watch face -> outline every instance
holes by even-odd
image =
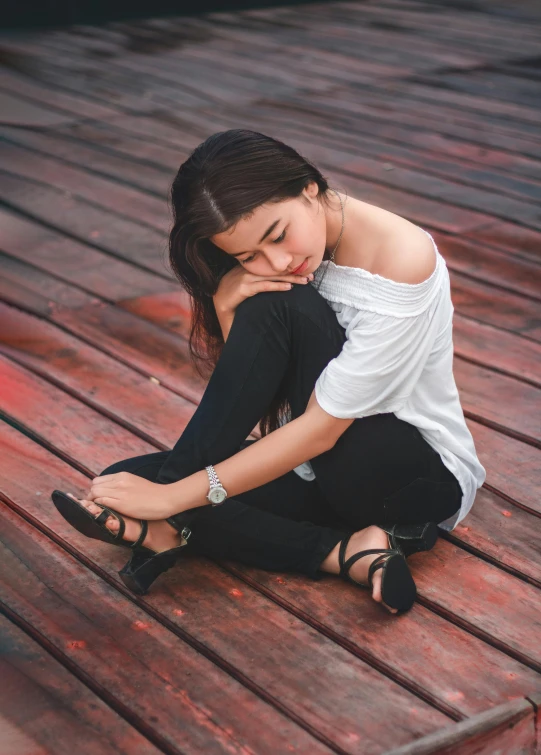
[[[221,503],[226,497],[226,491],[222,488],[214,488],[210,493],[210,498],[213,503]]]

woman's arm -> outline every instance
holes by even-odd
[[[300,464],[332,448],[340,437],[354,420],[335,418],[319,407],[313,392],[304,414],[291,421],[225,460],[214,465],[217,474],[229,497],[233,497],[238,494],[260,486],[285,474]],[[171,507],[169,516],[194,507],[209,505],[207,497],[210,483],[205,469],[177,482],[166,485]]]

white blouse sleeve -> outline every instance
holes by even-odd
[[[417,315],[404,317],[362,310],[357,313],[346,328],[346,341],[339,355],[330,361],[315,383],[315,394],[319,405],[329,414],[338,418],[359,418],[379,413],[397,412],[409,398],[426,364],[442,325],[441,320],[432,306]]]

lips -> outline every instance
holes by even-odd
[[[292,274],[295,274],[301,272],[304,267],[305,267],[307,263],[307,259],[305,259],[305,261],[297,268],[292,271]]]

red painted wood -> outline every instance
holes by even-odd
[[[24,307],[41,316],[46,314],[52,321],[112,356],[130,364],[148,376],[152,376],[190,400],[199,400],[204,388],[204,381],[194,372],[185,340],[122,309],[106,303],[58,281],[34,269],[28,269],[17,261],[11,261],[8,272],[4,260],[1,268],[7,273],[0,282],[0,297],[12,303],[22,305],[21,287],[25,289]],[[13,281],[20,287],[14,292]]]
[[[538,232],[513,223],[508,223],[501,221],[496,221],[488,226],[477,229],[467,234],[468,236],[482,243],[486,243],[503,249],[512,251],[518,254],[530,257],[535,261],[541,260],[541,236]]]
[[[499,493],[516,504],[541,515],[541,466],[539,462],[539,449],[499,433],[469,419],[467,423],[474,438],[476,449],[481,462],[487,471],[487,484],[497,489]]]
[[[161,327],[176,333],[186,340],[189,339],[192,312],[189,295],[180,288],[174,292],[126,299],[116,302],[119,306]]]
[[[162,232],[126,217],[107,213],[104,209],[88,202],[72,193],[60,191],[46,184],[38,184],[11,174],[4,174],[0,183],[0,197],[12,207],[91,245],[96,245],[114,256],[135,262],[139,265],[160,274],[164,272],[162,253],[166,239],[166,225]]]
[[[287,749],[290,744],[301,752],[330,753],[328,748],[191,647],[149,615],[8,509],[3,505],[0,515],[2,530],[0,549],[7,568],[0,577],[0,599],[24,621],[32,625],[57,654],[61,654],[78,669],[76,673],[88,675],[107,694],[111,705],[121,706],[146,725],[150,736],[159,737],[174,753],[228,753],[235,750],[274,752]],[[260,737],[261,727],[267,733],[263,742]],[[445,718],[438,713],[433,720]]]
[[[12,143],[32,149],[46,156],[50,156],[84,168],[152,193],[165,197],[169,189],[179,162],[178,153],[168,164],[168,169],[159,168],[142,161],[138,151],[124,157],[117,154],[111,149],[96,149],[88,146],[81,142],[62,135],[10,128],[0,128],[0,133]]]
[[[503,702],[539,689],[541,676],[419,605],[396,621],[390,621],[365,591],[328,576],[313,586],[301,575],[276,573],[253,569],[229,561],[228,569],[284,603],[285,607],[316,626],[354,653],[442,707],[459,715],[471,715]],[[235,580],[212,567],[206,560],[187,553],[186,568],[177,568],[161,579],[159,587],[146,599],[164,616],[226,657],[233,653],[236,667],[244,667],[245,643],[233,646],[231,633],[226,630],[222,636],[220,628],[231,610],[236,610],[235,629],[250,647],[252,640],[245,637],[247,617],[231,604],[223,605],[223,595],[236,596],[243,599],[243,610],[261,611],[259,600]],[[114,569],[107,564],[122,565],[125,555],[107,545],[88,540],[76,532],[57,515],[43,493],[59,485],[77,494],[86,490],[86,481],[44,450],[33,446],[29,440],[6,428],[0,434],[2,445],[0,459],[10,473],[5,474],[4,492],[29,516],[70,543],[114,577]],[[21,462],[30,453],[33,459],[32,476],[16,474]],[[218,627],[210,612],[219,608],[222,618]],[[408,653],[403,652],[403,636],[412,637]],[[171,605],[181,610],[171,619]]]
[[[121,459],[156,452],[159,448],[139,438],[132,433],[62,390],[1,355],[0,356],[0,383],[2,387],[0,395],[0,408],[3,413],[37,435],[42,443],[52,443],[57,451],[61,452],[66,459],[87,469],[93,477],[111,464]]]
[[[79,243],[57,232],[44,228],[40,224],[5,210],[0,210],[0,223],[2,227],[2,241],[3,251],[24,263],[31,261],[32,265],[66,282],[71,283],[100,298],[113,301],[121,299],[165,293],[182,292],[180,284],[172,279],[166,279],[167,272],[163,264],[160,276],[155,274],[146,269],[140,269],[132,263],[136,260],[127,261],[113,257],[86,244]],[[6,259],[4,266],[10,263]],[[156,253],[156,264],[159,257]]]
[[[453,615],[453,619],[497,643],[498,647],[504,648],[528,664],[541,670],[541,650],[538,639],[541,628],[541,591],[535,587],[504,573],[495,566],[485,562],[447,542],[440,540],[432,552],[411,559],[411,567],[420,595],[446,616]]]
[[[30,151],[12,144],[0,145],[0,164],[4,170],[26,178],[34,182],[46,184],[66,193],[85,199],[105,209],[113,209],[120,215],[160,230],[169,223],[169,215],[167,207],[163,201],[132,188],[115,183],[109,180]]]
[[[509,377],[498,374],[488,369],[455,358],[453,369],[455,380],[458,387],[462,407],[471,417],[476,419],[480,417],[499,426],[503,427],[520,438],[541,446],[541,429],[536,413],[541,397],[539,389]]]
[[[32,317],[0,303],[0,350],[23,365],[72,392],[97,409],[120,420],[125,426],[150,439],[162,444],[164,448],[171,448],[194,412],[195,405],[152,381],[147,377],[46,322]],[[155,438],[158,427],[161,440]]]
[[[541,752],[541,691],[530,695],[527,698],[534,707],[535,715],[536,737],[536,747],[535,751],[536,755],[539,755]]]
[[[2,644],[2,653],[0,657],[0,739],[2,752],[6,755],[46,755],[53,752],[59,755],[71,755],[74,751],[87,755],[112,755],[117,752],[126,755],[157,755],[160,751],[37,643],[0,614],[0,640]]]
[[[445,258],[448,265],[452,270],[510,290],[521,295],[528,296],[541,300],[541,266],[532,262],[511,256],[507,253],[500,252],[488,248],[481,243],[473,242],[446,236],[436,232],[434,236],[441,253]]]
[[[499,564],[503,564],[521,575],[529,581],[541,588],[541,520],[516,506],[511,505],[499,496],[485,489],[477,491],[475,503],[470,512],[449,536],[455,542],[459,544],[465,543],[479,553],[492,559]]]
[[[2,522],[0,538],[9,549],[6,573],[0,577],[5,602],[54,642],[66,648],[91,675],[142,716],[157,715],[162,736],[171,737],[183,730],[183,751],[189,751],[189,737],[207,737],[230,731],[235,738],[242,736],[257,751],[275,752],[287,742],[298,742],[299,751],[328,752],[299,728],[259,700],[211,664],[130,603],[28,525],[15,522],[10,526],[7,515]],[[325,740],[337,743],[345,752],[359,752],[361,740],[366,752],[376,753],[441,727],[450,719],[306,625],[215,566],[206,566],[204,558],[170,572],[142,603],[149,606],[227,664],[231,676],[240,675],[252,688],[264,691],[295,719]],[[30,493],[38,485],[47,489],[54,474],[59,481],[75,475],[60,470],[61,462],[55,459],[51,469],[44,449],[30,448],[33,464],[24,477],[21,473],[31,441],[11,431],[1,435],[17,453],[2,455],[3,489],[12,501],[78,548],[91,563],[94,559],[111,578],[126,557],[125,551],[78,536],[56,513],[51,504]],[[82,655],[68,645],[75,639],[86,644]],[[196,699],[197,712],[190,706],[179,706],[178,699]],[[265,741],[256,746],[255,732],[265,731]],[[145,685],[149,665],[157,679]],[[220,733],[212,722],[221,719]],[[387,727],[391,713],[396,726]],[[109,639],[96,632],[99,625]],[[329,690],[322,698],[321,689]]]
[[[452,298],[455,310],[466,316],[505,330],[516,333],[536,341],[541,341],[541,323],[539,315],[539,302],[533,300],[505,290],[498,290],[496,299],[494,287],[480,282],[471,280],[464,276],[457,274],[451,274],[451,280]]]
[[[471,362],[497,370],[506,374],[510,377],[517,377],[541,388],[541,344],[533,342],[514,333],[509,333],[489,325],[462,316],[455,312],[453,322],[453,338],[455,354]]]
[[[416,741],[408,745],[390,751],[384,755],[495,755],[536,755],[534,714],[532,706],[527,700],[518,700],[512,703],[505,704],[487,712]]]

